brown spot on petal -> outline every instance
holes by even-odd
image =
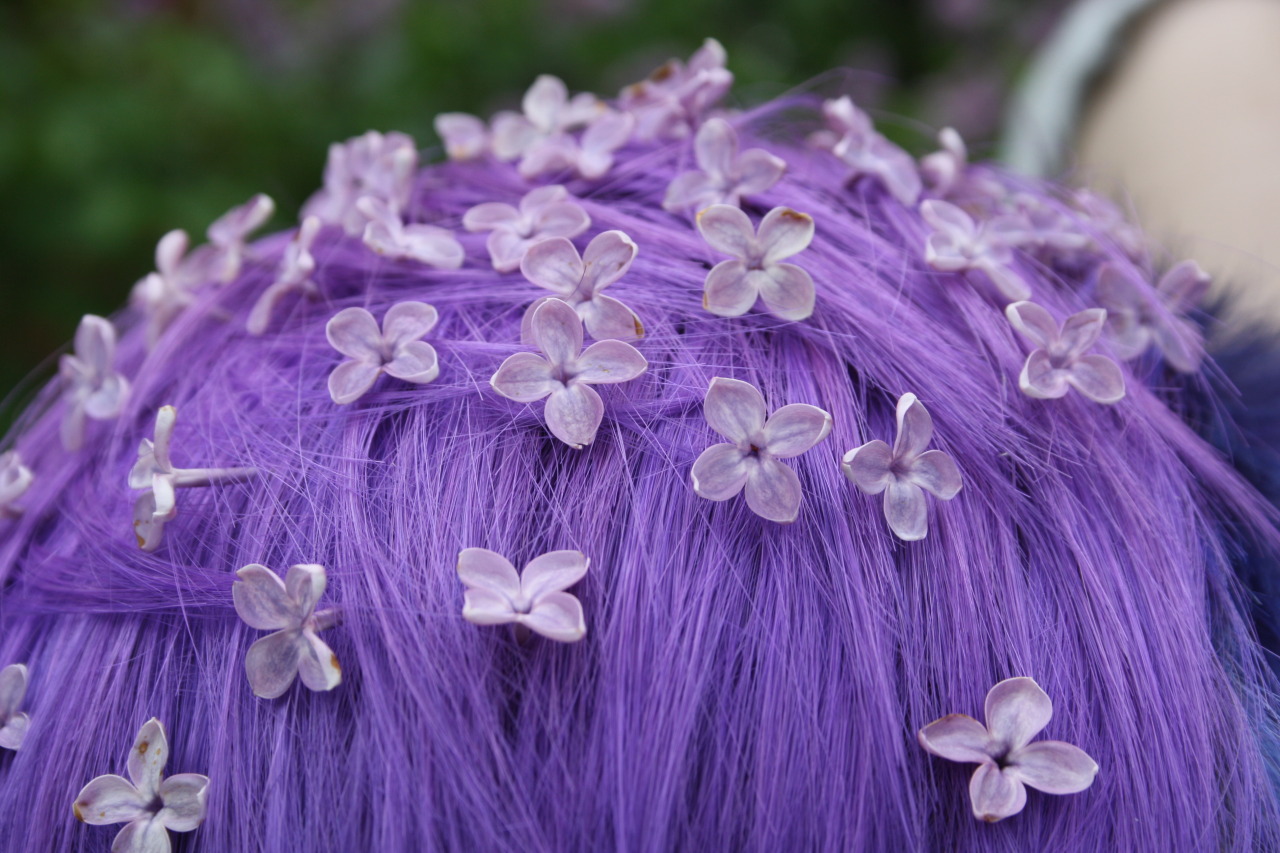
[[[143,741],[138,744],[137,748],[140,755],[145,755],[150,747],[150,743],[147,741]]]
[[[661,82],[668,79],[674,75],[676,70],[675,64],[669,61],[652,72],[649,79],[655,82]]]
[[[781,215],[780,213],[780,218],[794,221],[804,223],[811,221],[811,217],[806,214],[800,213],[791,209],[785,209]]]
[[[331,658],[330,662],[332,667],[336,670],[341,671],[341,667],[337,658],[336,655],[331,654]]]
[[[73,804],[73,813],[77,820],[84,822],[85,818],[81,810],[81,803],[77,802]]]
[[[643,337],[645,333],[643,325],[637,316],[634,320],[634,331],[637,338]]]
[[[704,292],[703,298],[702,302],[704,310],[709,310],[709,304],[708,295]]]

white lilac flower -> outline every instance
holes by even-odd
[[[335,143],[330,146],[324,176],[324,186],[305,203],[302,213],[304,217],[316,216],[322,223],[340,225],[350,237],[362,235],[369,218],[358,208],[358,201],[367,197],[379,199],[398,212],[408,206],[418,159],[416,147],[412,139],[403,133],[369,131],[344,143]]]
[[[0,519],[18,517],[23,510],[15,504],[29,488],[34,481],[34,473],[23,464],[20,453],[14,449],[0,454]]]
[[[604,103],[591,93],[582,93],[570,99],[567,88],[560,79],[550,75],[540,75],[522,98],[522,113],[506,111],[495,114],[491,124],[491,136],[493,153],[499,160],[508,161],[522,157],[540,144],[551,138],[586,126],[606,109]]]
[[[185,231],[176,229],[165,234],[158,243],[155,254],[156,271],[147,275],[133,287],[130,298],[131,304],[142,311],[147,319],[147,343],[151,348],[172,322],[194,299],[193,287],[196,283],[184,261],[188,246],[188,237]]]
[[[1010,267],[1013,259],[1011,246],[1026,242],[1027,223],[1018,216],[998,216],[979,224],[962,209],[946,201],[931,199],[920,204],[921,217],[935,230],[927,238],[925,255],[927,263],[935,269],[948,272],[980,271],[990,279],[1002,295],[1012,301],[1026,300],[1031,294],[1028,283]]]
[[[1073,387],[1086,397],[1101,403],[1113,403],[1125,397],[1125,386],[1123,376],[1117,364],[1103,355],[1088,353],[1102,333],[1107,315],[1106,309],[1095,308],[1082,311],[1068,317],[1060,328],[1048,311],[1036,304],[1024,301],[1011,304],[1006,308],[1006,314],[1014,328],[1037,346],[1028,356],[1019,378],[1019,387],[1027,395],[1035,398],[1052,399],[1063,397]]]
[[[814,237],[813,218],[785,207],[776,207],[763,217],[757,234],[746,214],[734,205],[714,205],[701,211],[696,218],[697,228],[709,245],[717,251],[733,257],[714,266],[705,279],[703,306],[712,314],[730,317],[743,315],[760,299],[770,313],[782,319],[797,321],[809,317],[813,312],[815,300],[814,282],[808,272],[798,266],[780,261],[804,250]]]
[[[119,415],[128,398],[130,383],[114,369],[116,342],[115,329],[109,321],[96,315],[84,315],[76,331],[74,353],[61,356],[59,368],[64,385],[63,397],[66,407],[61,426],[61,438],[65,450],[74,451],[83,447],[85,417],[106,421]]]
[[[273,571],[259,564],[251,564],[237,571],[238,580],[232,587],[234,606],[240,618],[252,628],[275,632],[254,642],[246,655],[245,672],[255,695],[269,699],[284,695],[297,676],[312,691],[332,691],[341,681],[341,668],[332,650],[317,636],[318,632],[336,625],[338,618],[336,610],[314,610],[328,583],[323,565],[301,564],[289,567],[283,582]]]
[[[329,375],[328,388],[334,403],[345,404],[353,402],[367,392],[382,373],[414,384],[428,384],[440,374],[437,353],[431,345],[421,340],[438,322],[438,311],[427,303],[408,301],[392,305],[384,316],[381,328],[370,312],[363,308],[351,307],[338,312],[326,325],[326,335],[330,345],[350,359],[338,365]]]
[[[164,778],[163,771],[169,757],[169,748],[163,725],[153,717],[143,725],[136,738],[126,763],[128,779],[115,775],[98,776],[83,787],[73,804],[73,813],[78,820],[91,825],[126,824],[113,841],[111,853],[169,853],[172,846],[167,832],[189,832],[197,828],[206,817],[209,777],[200,774],[186,773]]]
[[[494,270],[501,272],[510,272],[518,269],[526,251],[540,241],[555,237],[572,238],[584,232],[590,225],[590,217],[580,205],[570,200],[567,190],[561,184],[535,188],[523,196],[517,208],[501,202],[487,202],[472,207],[463,216],[463,227],[472,232],[489,231],[487,247]]]
[[[922,191],[922,181],[913,158],[876,131],[869,117],[854,105],[848,95],[824,102],[823,110],[828,129],[812,134],[809,139],[810,144],[831,152],[852,169],[850,180],[868,176],[878,179],[890,193],[904,205],[913,206]]]
[[[604,176],[613,165],[614,153],[631,139],[635,119],[628,113],[606,110],[591,120],[579,138],[567,133],[559,133],[538,141],[526,150],[519,163],[518,170],[522,177],[529,179],[546,174],[567,171],[575,172],[584,178],[593,180]]]
[[[555,298],[573,306],[593,339],[632,340],[643,336],[643,326],[633,311],[615,298],[602,294],[605,289],[620,279],[629,269],[637,253],[637,246],[624,232],[614,230],[601,233],[592,239],[581,256],[570,240],[560,237],[541,241],[526,251],[520,265],[522,273],[529,281],[554,293]],[[522,341],[527,344],[532,342],[529,331],[533,316],[545,299],[533,302],[525,313],[522,324]]]
[[[138,451],[138,457],[128,476],[128,484],[131,489],[145,489],[135,502],[133,524],[139,546],[145,551],[154,551],[160,546],[164,524],[176,517],[176,489],[244,481],[257,473],[255,468],[212,468],[186,469],[173,467],[170,454],[173,430],[176,422],[177,412],[173,406],[164,406],[158,411],[154,431],[154,440],[142,439]]]
[[[207,230],[209,243],[193,252],[190,259],[193,269],[193,276],[201,282],[228,283],[239,275],[246,251],[245,241],[248,235],[263,225],[271,216],[275,210],[273,200],[265,194],[257,194],[247,202],[229,211],[214,222]]]
[[[323,224],[318,217],[310,216],[304,219],[294,236],[283,252],[276,279],[261,295],[251,310],[245,327],[251,334],[260,335],[266,331],[276,304],[288,293],[296,291],[312,298],[320,292],[312,277],[316,264],[311,247]]]
[[[706,112],[718,102],[733,84],[733,74],[725,68],[726,52],[718,41],[709,37],[685,64],[674,58],[658,68],[644,80],[624,88],[619,95],[619,106],[637,118],[637,137],[642,140],[685,138],[699,126]]]
[[[19,750],[25,738],[29,725],[29,716],[20,710],[27,692],[28,670],[24,664],[11,664],[0,670],[0,749]]]
[[[939,198],[947,198],[957,186],[964,175],[968,162],[967,148],[960,134],[954,128],[946,127],[938,135],[940,150],[927,155],[921,159],[919,170],[928,189]]]
[[[742,197],[761,193],[772,187],[785,172],[786,162],[761,148],[749,149],[740,153],[737,133],[731,124],[721,118],[710,118],[700,127],[694,139],[694,156],[699,169],[679,174],[668,187],[662,206],[668,211],[697,210],[716,204],[739,205]]]
[[[691,476],[695,492],[708,500],[725,501],[744,491],[748,507],[763,519],[788,524],[798,517],[803,492],[798,475],[780,460],[799,456],[824,439],[832,428],[832,418],[826,411],[808,404],[788,404],[768,416],[764,398],[756,388],[747,382],[717,376],[711,382],[704,401],[704,413],[709,426],[730,441],[708,447],[693,464]]]
[[[551,298],[541,303],[533,314],[529,327],[529,339],[544,353],[545,358],[529,352],[516,353],[506,359],[490,380],[491,386],[501,395],[518,402],[529,403],[546,398],[545,415],[548,429],[557,438],[575,448],[581,448],[594,440],[604,413],[603,401],[592,385],[622,383],[635,378],[647,369],[647,361],[633,346],[618,340],[600,340],[583,350],[584,333],[581,320],[574,308],[562,300]]]
[[[892,449],[885,441],[877,439],[847,452],[843,457],[842,468],[847,478],[867,495],[885,493],[884,514],[893,533],[905,542],[924,539],[928,532],[926,490],[942,500],[949,500],[957,494],[962,484],[959,471],[953,459],[941,450],[925,450],[932,438],[933,424],[930,415],[914,394],[906,393],[899,399],[896,409],[897,431]]]
[[[457,573],[465,586],[463,618],[476,625],[514,624],[560,642],[575,642],[585,637],[586,627],[582,605],[574,595],[564,591],[578,582],[587,572],[590,560],[580,551],[567,550],[553,551],[531,560],[520,574],[505,557],[485,548],[466,548],[458,556]]]
[[[1099,769],[1095,761],[1079,747],[1060,741],[1031,741],[1047,726],[1052,716],[1052,701],[1032,678],[1018,677],[1004,680],[992,687],[985,699],[985,725],[965,714],[950,714],[918,730],[918,741],[924,750],[950,761],[979,764],[970,782],[969,790],[974,817],[993,823],[1021,812],[1027,801],[1026,785],[1049,794],[1063,795],[1081,792],[1091,785]]]
[[[357,203],[357,207],[369,219],[362,236],[363,243],[377,253],[393,259],[406,259],[437,268],[456,269],[462,265],[465,251],[452,233],[446,229],[426,224],[402,222],[400,213],[394,210],[383,200],[373,197],[364,197]]]
[[[490,136],[489,131],[483,120],[473,115],[455,112],[438,114],[434,120],[434,126],[445,147],[446,153],[450,160],[467,160],[479,158],[488,153],[490,146]]]
[[[1097,299],[1108,311],[1108,334],[1122,359],[1137,358],[1154,344],[1173,370],[1189,373],[1198,370],[1204,355],[1203,337],[1197,326],[1185,315],[1201,303],[1208,290],[1212,279],[1193,261],[1184,261],[1166,272],[1153,289],[1138,283],[1130,274],[1113,264],[1105,264],[1098,270]]]

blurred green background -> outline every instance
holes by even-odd
[[[155,241],[174,226],[200,236],[211,219],[260,190],[274,197],[278,210],[273,226],[285,227],[320,180],[327,144],[373,128],[408,131],[424,147],[436,145],[431,119],[439,111],[489,112],[514,105],[537,73],[554,73],[572,88],[610,96],[671,56],[687,57],[708,35],[722,40],[737,80],[732,100],[749,105],[838,67],[854,68],[851,93],[864,104],[934,127],[952,123],[982,152],[994,138],[1008,83],[1059,13],[1062,2],[1031,3],[1009,0],[282,0],[7,0],[0,7],[0,312],[5,324],[0,345],[0,429],[54,363],[48,356],[69,340],[82,313],[108,314],[124,303],[133,282],[151,270]]]

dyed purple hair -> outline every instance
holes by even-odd
[[[456,230],[467,255],[459,270],[385,259],[336,226],[322,229],[313,248],[319,297],[282,299],[265,335],[245,331],[291,234],[258,240],[241,273],[223,287],[200,289],[149,350],[139,310],[121,311],[118,364],[133,389],[119,419],[90,423],[84,451],[61,449],[59,387],[51,386],[8,438],[36,474],[19,518],[0,522],[0,664],[28,664],[30,729],[20,751],[0,751],[0,850],[107,850],[116,829],[76,823],[70,805],[91,777],[116,772],[144,720],[163,719],[173,748],[167,771],[208,775],[208,818],[174,845],[187,851],[654,850],[1266,850],[1280,844],[1280,811],[1269,773],[1275,699],[1229,566],[1236,540],[1272,536],[1264,504],[1178,416],[1179,379],[1150,355],[1125,367],[1126,398],[1109,407],[1077,395],[1032,400],[1017,385],[1027,350],[985,282],[925,265],[926,222],[872,178],[852,180],[840,159],[806,147],[790,101],[736,117],[744,148],[760,145],[787,161],[786,177],[742,205],[754,218],[780,204],[813,216],[817,237],[797,260],[817,283],[816,311],[795,323],[757,312],[726,319],[702,310],[703,279],[718,256],[683,215],[662,209],[669,182],[693,163],[689,140],[628,143],[604,178],[566,181],[592,219],[577,245],[610,228],[624,231],[640,248],[631,270],[610,291],[643,318],[646,374],[603,391],[607,412],[595,442],[578,451],[548,434],[542,407],[497,396],[487,382],[504,358],[520,350],[521,314],[542,292],[518,274],[493,271],[481,235],[461,232],[462,214],[483,201],[517,202],[531,185],[513,166],[487,158],[434,165],[416,173],[406,219]],[[979,716],[987,689],[1009,676],[1032,676],[1055,703],[1045,736],[1081,746],[1101,768],[1091,788],[1069,797],[1032,792],[1023,812],[993,825],[973,819],[967,793],[972,767],[942,761],[917,746],[916,730],[952,711]],[[798,521],[781,525],[755,516],[740,497],[717,504],[694,493],[689,468],[715,437],[703,418],[703,398],[713,376],[750,381],[770,404],[811,403],[832,413],[832,436],[792,462],[805,491]],[[322,563],[342,622],[323,635],[343,664],[343,684],[329,693],[294,687],[278,700],[255,698],[245,678],[245,652],[260,635],[238,618],[230,593],[237,568]],[[579,549],[593,562],[577,588],[589,630],[570,645],[465,622],[456,559],[466,547],[493,548],[518,566],[551,549]],[[912,391],[935,419],[935,444],[956,459],[965,487],[951,502],[931,501],[928,537],[904,543],[889,533],[879,499],[856,490],[839,470],[843,451],[893,434],[895,401]],[[343,307],[364,306],[377,316],[406,299],[435,305],[439,379],[420,386],[384,377],[354,405],[335,406],[325,384],[340,357],[325,340],[325,323]],[[972,166],[969,176],[1032,199],[1090,241],[1073,255],[1020,252],[1012,264],[1057,318],[1093,305],[1097,269],[1106,261],[1152,276],[1059,191]],[[253,480],[185,492],[157,552],[138,550],[126,477],[161,405],[177,407],[176,464],[254,466]]]

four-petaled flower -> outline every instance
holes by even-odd
[[[195,283],[189,267],[184,261],[189,242],[187,233],[179,228],[165,234],[158,243],[155,254],[156,269],[134,285],[129,301],[147,316],[147,332],[148,346],[153,346],[172,321],[195,299],[192,288]]]
[[[852,169],[850,181],[865,176],[877,178],[898,201],[905,205],[914,205],[922,189],[922,183],[914,158],[876,132],[869,117],[854,105],[848,95],[838,99],[825,101],[823,111],[829,129],[813,133],[809,139],[811,145],[830,151]]]
[[[257,474],[255,468],[217,468],[185,469],[173,467],[170,455],[170,447],[177,414],[174,406],[163,406],[158,410],[154,431],[154,441],[144,438],[140,443],[137,459],[128,476],[128,486],[133,489],[146,489],[135,503],[133,524],[139,547],[146,551],[154,551],[160,546],[164,524],[176,517],[176,489],[242,481]]]
[[[1108,199],[1092,191],[1085,189],[1079,189],[1073,194],[1073,199],[1078,209],[1088,217],[1096,231],[1108,235],[1126,254],[1131,260],[1138,261],[1145,257],[1147,239],[1142,230],[1130,222],[1120,208]]]
[[[421,340],[438,322],[438,313],[434,307],[425,303],[409,301],[395,304],[384,315],[381,329],[371,313],[364,308],[350,307],[339,312],[326,324],[326,335],[330,344],[349,359],[338,365],[329,376],[328,387],[332,400],[338,404],[347,404],[355,401],[370,389],[381,373],[412,383],[425,384],[434,381],[439,373],[438,355],[431,345]]]
[[[1063,397],[1072,386],[1085,396],[1100,403],[1113,403],[1125,397],[1125,386],[1123,376],[1117,364],[1101,354],[1087,354],[1102,333],[1107,315],[1106,309],[1095,308],[1082,311],[1068,317],[1060,328],[1048,311],[1036,304],[1024,301],[1011,304],[1006,308],[1006,315],[1015,328],[1038,347],[1029,354],[1019,378],[1019,386],[1024,393],[1035,398],[1054,399]]]
[[[607,109],[604,103],[591,93],[582,93],[570,99],[566,85],[558,78],[551,75],[540,75],[526,92],[522,100],[522,114],[509,111],[498,112],[492,120],[492,149],[498,160],[509,161],[524,156],[541,144],[559,135],[585,126]]]
[[[775,207],[762,220],[757,234],[746,213],[731,205],[714,205],[698,213],[696,220],[698,230],[712,249],[734,257],[717,264],[708,274],[705,281],[703,305],[712,314],[729,317],[745,314],[760,298],[769,312],[782,319],[796,321],[809,317],[813,312],[815,300],[814,282],[808,272],[798,266],[780,261],[805,249],[813,238],[815,228],[813,218],[785,207]]]
[[[257,194],[247,202],[230,210],[210,225],[207,231],[209,243],[192,252],[189,261],[193,268],[193,276],[201,282],[228,283],[239,275],[246,251],[245,240],[248,235],[263,225],[274,212],[274,201],[266,194]]]
[[[83,447],[85,416],[99,420],[107,420],[119,415],[128,397],[129,383],[114,367],[116,336],[114,328],[108,320],[95,315],[85,315],[80,322],[75,337],[75,353],[61,356],[59,367],[65,387],[63,394],[67,407],[61,425],[61,438],[65,450],[74,451]]]
[[[398,213],[408,205],[418,159],[414,140],[402,133],[369,131],[344,143],[334,143],[330,146],[324,176],[324,186],[305,203],[302,213],[304,217],[315,216],[324,223],[340,225],[351,236],[361,236],[369,217],[359,209],[358,203],[362,198],[371,197],[382,200]]]
[[[673,59],[662,65],[644,80],[624,88],[618,99],[621,107],[637,117],[637,137],[643,140],[677,138],[685,138],[701,121],[703,116],[731,87],[734,75],[725,68],[726,52],[718,41],[708,38],[686,63]]]
[[[780,460],[795,457],[809,450],[828,435],[832,426],[831,416],[824,410],[808,404],[791,404],[783,406],[767,417],[766,403],[759,390],[747,382],[717,376],[711,382],[704,401],[704,413],[709,426],[730,442],[709,446],[692,465],[691,476],[695,492],[708,500],[724,501],[744,491],[748,508],[764,519],[787,524],[798,517],[803,492],[798,475]]]
[[[946,127],[938,135],[940,150],[927,155],[921,159],[919,171],[930,191],[940,198],[945,198],[956,188],[964,174],[968,164],[967,148],[961,136],[954,128]]]
[[[489,151],[490,141],[489,131],[483,120],[471,114],[454,112],[438,114],[434,120],[434,128],[444,143],[447,156],[452,160],[467,160],[481,157]]]
[[[316,634],[337,624],[339,614],[333,609],[316,612],[315,607],[326,589],[327,579],[324,566],[309,564],[292,565],[283,581],[271,570],[261,564],[252,564],[239,569],[232,590],[235,610],[251,628],[276,632],[254,642],[246,655],[245,670],[254,694],[269,700],[283,695],[299,675],[305,686],[314,691],[332,691],[341,681],[341,669],[334,653]]]
[[[1211,278],[1193,261],[1183,261],[1164,274],[1153,291],[1138,284],[1129,275],[1113,264],[1104,264],[1098,272],[1097,291],[1098,301],[1108,310],[1108,332],[1121,358],[1132,359],[1142,354],[1154,343],[1170,367],[1177,371],[1190,373],[1198,369],[1204,354],[1202,335],[1196,325],[1184,315],[1201,302],[1210,287]]]
[[[16,750],[20,749],[29,726],[29,716],[20,710],[27,691],[28,673],[27,667],[22,664],[12,664],[0,669],[0,749]]]
[[[969,788],[973,813],[980,820],[995,822],[1019,813],[1026,804],[1026,785],[1049,794],[1073,794],[1091,786],[1098,770],[1096,762],[1079,747],[1060,741],[1031,741],[1051,721],[1052,701],[1031,677],[1014,677],[997,683],[987,694],[985,702],[985,725],[965,714],[951,714],[929,724],[918,731],[918,741],[926,751],[950,761],[980,764],[971,779]]]
[[[533,314],[529,327],[529,338],[547,358],[523,351],[509,356],[491,378],[490,385],[501,395],[518,402],[528,403],[547,398],[545,413],[548,428],[554,436],[575,448],[581,448],[594,440],[604,412],[603,400],[591,385],[621,383],[636,378],[649,366],[643,355],[632,346],[619,340],[601,340],[582,351],[584,338],[582,322],[572,306],[558,299],[550,298],[541,303]]]
[[[98,776],[83,787],[73,804],[73,813],[78,820],[93,825],[126,824],[113,841],[111,853],[169,853],[172,846],[167,832],[191,832],[206,819],[208,776],[188,772],[164,778],[163,771],[169,757],[169,749],[164,728],[158,719],[152,718],[141,727],[127,760],[128,779],[115,775]]]
[[[489,231],[487,247],[494,270],[501,272],[510,272],[518,269],[526,251],[540,241],[555,237],[572,238],[584,232],[590,225],[590,217],[581,206],[570,200],[566,189],[558,184],[533,189],[520,200],[518,209],[502,202],[486,202],[470,208],[463,216],[463,226],[470,232]]]
[[[630,114],[606,110],[591,121],[578,139],[567,133],[553,135],[531,147],[522,158],[518,167],[519,173],[527,179],[554,172],[570,170],[589,180],[603,177],[613,165],[614,153],[631,139],[635,119]]]
[[[1012,254],[1011,246],[1023,243],[1027,238],[1027,223],[1018,216],[998,216],[978,224],[962,209],[946,201],[931,199],[920,204],[921,217],[935,230],[927,239],[925,257],[928,264],[935,269],[948,272],[979,270],[992,281],[1001,294],[1012,301],[1026,300],[1031,294],[1027,282],[1011,268]]]
[[[458,556],[457,573],[465,586],[463,618],[477,625],[514,624],[560,642],[576,642],[584,637],[586,629],[582,605],[574,595],[564,591],[578,582],[587,572],[590,560],[580,551],[568,550],[552,551],[533,559],[519,575],[508,559],[493,551],[482,548],[466,548]]]
[[[16,501],[25,493],[34,481],[34,473],[23,464],[20,453],[14,449],[0,454],[0,519],[17,517],[22,514],[22,509],[16,505]]]
[[[364,244],[377,253],[393,259],[407,259],[438,268],[457,269],[463,264],[464,250],[452,233],[446,229],[426,224],[402,222],[400,213],[380,198],[369,196],[359,200],[357,207],[368,219],[362,238]]]
[[[692,208],[696,210],[717,204],[738,206],[742,197],[763,192],[773,186],[785,172],[786,164],[784,160],[760,148],[749,149],[740,153],[737,132],[726,120],[711,117],[700,127],[694,139],[694,153],[699,169],[680,174],[669,185],[663,203],[664,209],[674,212]]]
[[[897,431],[893,447],[878,439],[846,452],[841,466],[847,478],[866,494],[875,495],[885,491],[884,513],[892,532],[905,542],[924,539],[928,532],[926,490],[944,500],[951,500],[962,486],[959,471],[953,459],[941,450],[925,450],[932,437],[933,425],[931,417],[913,393],[905,393],[898,401],[896,411]]]
[[[292,239],[284,249],[275,281],[263,292],[250,312],[246,327],[251,334],[261,335],[269,325],[274,307],[284,295],[295,290],[314,297],[319,291],[311,277],[317,265],[311,251],[311,247],[323,224],[318,217],[308,216],[303,221]]]
[[[622,231],[605,231],[593,238],[581,256],[570,240],[560,237],[541,241],[526,251],[520,265],[522,273],[529,281],[557,294],[535,301],[527,310],[522,321],[522,342],[532,343],[529,333],[534,314],[546,299],[554,298],[570,304],[582,319],[588,333],[596,340],[612,339],[632,340],[643,336],[643,326],[635,314],[619,300],[603,294],[604,290],[622,277],[629,269],[637,253],[637,245]]]

